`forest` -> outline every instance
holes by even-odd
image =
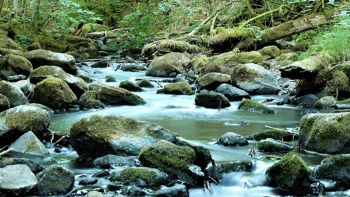
[[[350,196],[350,1],[346,0],[44,0],[0,0],[0,197],[15,196],[77,196],[98,197],[121,196],[200,197],[279,196]]]

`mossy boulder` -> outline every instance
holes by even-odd
[[[239,104],[238,109],[245,111],[254,112],[262,113],[267,114],[273,114],[276,112],[265,105],[256,101],[249,99],[243,99],[241,103]]]
[[[120,70],[127,72],[138,72],[147,70],[147,68],[145,64],[137,63],[130,63],[126,64],[122,64],[120,67]]]
[[[99,96],[97,92],[95,91],[86,91],[80,98],[78,103],[82,108],[91,109],[97,109],[104,108],[104,104],[99,100]]]
[[[209,61],[209,58],[205,55],[199,55],[197,56],[196,56],[191,59],[191,63],[194,71],[197,73],[199,73],[199,70],[207,65],[208,65]]]
[[[145,104],[145,102],[142,98],[137,95],[132,93],[125,89],[113,86],[102,84],[100,84],[94,83],[90,85],[90,89],[97,92],[100,100],[105,104],[110,105],[141,105]]]
[[[29,46],[28,44],[27,50],[30,51],[35,50],[42,49],[42,47],[40,43],[41,42],[35,42],[31,43]]]
[[[222,84],[216,88],[215,92],[221,93],[222,94],[226,97],[231,101],[239,101],[243,99],[244,98],[248,98],[249,100],[250,96],[249,93],[241,89],[235,87],[229,84]]]
[[[39,103],[49,107],[53,109],[58,110],[66,109],[75,105],[76,105],[78,100],[77,97],[67,84],[66,82],[65,82],[61,79],[55,77],[49,76],[44,80],[40,82],[35,86],[31,101]]]
[[[11,49],[16,50],[23,51],[22,47],[11,39],[12,38],[7,37],[7,35],[0,35],[0,48]]]
[[[249,139],[250,139],[258,141],[263,140],[269,138],[271,138],[275,140],[286,141],[291,141],[299,139],[299,135],[296,133],[289,132],[280,130],[269,130],[267,131],[263,131],[247,137]]]
[[[0,76],[5,78],[11,76],[18,75],[22,75],[29,76],[29,75],[33,68],[31,62],[25,58],[21,56],[12,54],[7,54],[9,55],[6,55],[1,59],[0,64],[1,68],[0,69]]]
[[[154,54],[160,55],[158,54],[164,54],[173,52],[186,53],[192,54],[194,53],[198,53],[203,50],[199,47],[195,45],[190,44],[187,42],[183,41],[179,41],[167,39],[166,40],[162,40],[147,44],[143,47],[142,51],[142,55],[151,59]]]
[[[233,84],[237,85],[237,87],[246,91],[251,94],[276,94],[280,89],[280,85],[278,81],[279,77],[270,71],[259,65],[255,64],[241,64],[243,65],[238,65],[233,68],[232,76],[232,80]]]
[[[74,74],[76,73],[78,68],[75,61],[74,57],[70,55],[63,53],[59,53],[45,50],[41,49],[37,49],[39,50],[35,50],[27,52],[24,55],[32,64],[34,68],[45,65],[52,65],[60,67],[69,73]]]
[[[275,140],[271,138],[267,138],[267,139],[262,140],[257,143],[256,148],[261,152],[277,153],[284,152],[289,152],[295,149],[294,148],[294,147],[288,144]]]
[[[259,52],[264,56],[266,56],[270,58],[276,58],[280,56],[281,55],[281,51],[277,46],[271,45],[273,46],[267,46],[257,51]]]
[[[350,149],[350,133],[348,132],[350,129],[350,113],[338,113],[336,114],[309,114],[305,116],[301,119],[300,128],[300,137],[299,142],[301,146],[309,150],[315,151],[323,153],[347,153]]]
[[[199,77],[200,76],[202,76],[209,73],[214,73],[231,74],[232,72],[232,68],[225,67],[225,66],[218,65],[211,62],[209,62],[209,63],[198,70]]]
[[[159,169],[172,174],[176,176],[181,180],[187,183],[193,185],[197,185],[194,179],[191,175],[189,171],[189,167],[195,162],[196,156],[194,149],[186,146],[179,146],[167,141],[160,141],[156,143],[145,147],[141,151],[139,155],[139,159],[142,165],[150,167],[155,167]]]
[[[88,24],[84,24],[82,28],[82,32],[85,36],[86,35],[91,32],[92,32],[109,31],[111,28],[105,25],[93,23],[86,23]]]
[[[231,76],[227,74],[215,73],[209,73],[202,76],[198,79],[198,88],[201,89],[214,90],[220,85],[224,83],[231,83]]]
[[[178,81],[180,82],[170,83],[165,85],[164,88],[157,91],[159,93],[169,94],[180,95],[190,95],[194,94],[194,93],[191,86],[188,82],[184,81]]]
[[[45,170],[45,171],[39,179],[38,185],[37,186],[37,190],[39,195],[58,195],[67,194],[73,186],[75,181],[74,173],[71,171],[67,169],[60,166],[52,166]]]
[[[69,47],[67,42],[60,38],[56,38],[45,36],[38,36],[35,40],[39,42],[41,47],[46,50],[56,52],[63,53],[67,52]]]
[[[26,104],[28,103],[28,99],[27,98],[24,94],[19,88],[8,82],[4,81],[0,81],[0,94],[1,94],[7,97],[10,103],[11,108],[12,107],[20,105]]]
[[[350,186],[350,155],[348,154],[341,154],[339,155],[329,156],[322,160],[321,164],[317,166],[316,167],[312,172],[312,176],[318,179],[335,181],[336,182],[338,187],[345,188],[349,188]]]
[[[300,195],[304,194],[308,192],[308,185],[307,181],[311,171],[300,156],[297,153],[291,152],[286,154],[282,159],[267,169],[266,173],[268,182],[273,186],[277,186],[281,189],[287,192],[287,193]]]
[[[230,102],[229,101],[223,94],[214,92],[215,91],[210,91],[212,92],[205,92],[197,94],[195,98],[195,103],[197,106],[201,106],[203,107],[217,109],[222,108],[226,108],[231,106]]]
[[[227,67],[231,67],[232,68],[240,64],[254,63],[258,63],[264,60],[263,56],[258,52],[256,51],[245,52],[241,52],[231,51],[232,52],[222,53],[222,54],[210,57],[210,62],[214,63],[214,64]]]
[[[10,108],[10,103],[8,99],[5,95],[1,94],[0,95],[0,112],[1,112]]]
[[[129,91],[131,91],[138,92],[143,91],[141,87],[140,87],[136,84],[130,81],[126,80],[127,81],[122,81],[119,85],[120,88],[123,88]]]
[[[12,108],[0,113],[0,120],[4,123],[1,130],[0,135],[0,139],[1,143],[10,144],[12,140],[16,139],[28,131],[33,131],[39,138],[45,134],[46,130],[49,126],[50,122],[50,115],[48,110],[38,105],[28,104],[30,105],[22,105]]]
[[[174,133],[160,126],[146,122],[143,122],[128,118],[117,116],[99,116],[95,115],[88,118],[81,119],[73,125],[70,131],[70,136],[72,145],[77,152],[82,157],[99,157],[110,154],[125,156],[138,155],[141,149],[146,146],[154,143],[160,140],[174,141],[176,136]]]
[[[152,88],[155,86],[148,80],[144,79],[142,80],[137,82],[137,84],[139,87],[146,88]]]
[[[88,90],[88,86],[86,82],[81,78],[80,77],[76,77],[70,74],[65,72],[62,68],[55,66],[40,66],[32,71],[29,77],[31,83],[36,84],[50,76],[55,77],[61,79],[66,82],[77,97],[80,97],[84,92]]]
[[[323,97],[316,102],[314,106],[316,107],[314,108],[321,108],[319,109],[325,108],[329,108],[336,107],[337,102],[336,98],[335,98],[332,96],[326,96],[324,97]]]
[[[141,187],[150,187],[163,185],[169,183],[169,178],[167,174],[157,169],[144,167],[130,167],[121,171],[120,173],[112,175],[111,180],[114,181],[122,182],[124,184],[131,185],[135,185]]]
[[[185,54],[176,52],[172,52],[174,53],[169,53],[163,56],[155,58],[149,66],[146,72],[147,77],[148,76],[163,77],[176,77],[177,74],[183,74],[189,66],[191,62],[190,58]]]
[[[235,133],[231,132],[228,132],[221,136],[217,143],[226,146],[244,146],[248,145],[248,140],[244,137]]]

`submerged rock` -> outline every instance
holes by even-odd
[[[202,106],[202,107],[218,109],[222,108],[226,108],[230,106],[232,106],[231,105],[228,99],[222,94],[211,91],[212,92],[206,92],[197,94],[195,100],[195,104],[198,106]]]
[[[200,184],[201,180],[198,180],[200,175],[195,174],[195,169],[191,169],[191,167],[196,167],[193,164],[196,158],[195,150],[186,146],[179,146],[167,141],[163,140],[148,146],[145,146],[141,151],[139,155],[139,159],[142,165],[150,167],[155,167],[166,172],[173,174],[183,181],[189,184],[194,185]]]
[[[166,84],[163,89],[158,90],[157,93],[171,94],[178,95],[190,95],[194,94],[191,86],[188,82],[184,81],[179,81],[181,82],[169,83],[171,84]]]
[[[75,74],[78,69],[74,57],[70,55],[63,53],[58,53],[41,49],[36,50],[30,51],[25,53],[25,57],[32,63],[34,68],[36,68],[43,65],[52,65],[60,67],[64,70],[69,73]]]
[[[27,98],[21,90],[10,83],[5,81],[0,81],[0,94],[1,94],[7,97],[10,103],[11,108],[12,107],[25,104],[29,103]]]
[[[273,114],[276,112],[265,105],[250,99],[243,99],[241,103],[239,104],[238,109],[251,112],[255,112],[267,114]]]
[[[315,151],[323,153],[345,153],[349,152],[350,148],[350,123],[350,113],[339,113],[335,114],[309,114],[305,116],[301,119],[300,132],[300,137],[299,142],[301,146],[309,150]]]
[[[0,168],[0,190],[5,192],[10,196],[17,196],[24,195],[34,188],[37,185],[38,181],[34,174],[33,173],[28,166],[21,164],[16,164],[18,165],[13,165],[7,166],[3,168]]]
[[[44,80],[40,82],[35,86],[32,98],[32,101],[35,102],[42,104],[51,108],[59,110],[66,109],[73,106],[74,105],[76,105],[78,100],[75,94],[63,80],[55,77],[50,76]]]
[[[186,55],[181,53],[169,53],[165,55],[160,57],[155,58],[149,66],[146,72],[147,77],[148,76],[161,77],[175,77],[178,75],[176,74],[181,74],[185,72],[186,68],[188,67],[191,62],[190,58]]]
[[[307,181],[311,171],[307,166],[300,156],[296,153],[290,152],[284,156],[281,160],[273,165],[267,169],[266,173],[268,182],[273,186],[277,186],[281,189],[289,193],[301,195],[307,193],[308,189],[308,185]]]
[[[226,146],[244,146],[248,145],[248,140],[244,137],[235,133],[231,132],[228,132],[221,136],[217,143]]]
[[[289,152],[295,149],[294,148],[294,147],[288,144],[280,142],[276,140],[269,138],[267,138],[267,139],[259,141],[257,144],[256,148],[260,151],[263,152],[277,153],[278,152]]]
[[[322,161],[320,165],[316,166],[312,173],[312,176],[318,179],[327,180],[331,180],[336,182],[338,186],[348,188],[350,187],[350,156],[349,154],[345,154],[343,155],[339,155],[329,156],[323,160]]]
[[[119,86],[121,88],[123,88],[129,91],[131,91],[138,92],[143,91],[141,87],[140,87],[136,84],[132,83],[134,82],[129,81],[125,80],[127,81],[122,81]]]
[[[221,93],[225,95],[230,101],[239,101],[243,99],[244,98],[248,98],[249,100],[250,96],[249,93],[241,89],[240,89],[228,84],[221,84],[221,85],[217,87],[215,91],[219,93]]]
[[[174,133],[160,126],[146,122],[143,122],[128,118],[117,116],[91,116],[91,117],[80,120],[73,125],[70,131],[71,144],[81,157],[98,157],[110,154],[125,156],[138,155],[142,147],[146,146],[161,140],[174,141],[176,136]]]
[[[45,171],[39,179],[39,181],[37,186],[38,194],[41,195],[50,195],[65,194],[69,192],[69,191],[73,186],[75,180],[74,175],[72,172],[62,167],[58,166],[51,166]]]
[[[120,173],[112,175],[111,178],[112,181],[118,181],[124,183],[122,184],[135,185],[141,187],[147,187],[158,186],[163,185],[169,183],[169,178],[167,174],[157,169],[150,168],[144,167],[131,167],[123,170]]]
[[[220,85],[224,83],[231,83],[231,76],[227,74],[215,73],[209,73],[204,75],[198,79],[198,88],[201,89],[214,90]]]
[[[232,80],[235,85],[251,94],[276,94],[280,89],[280,85],[278,82],[278,78],[275,74],[270,71],[259,65],[250,63],[251,64],[238,65],[233,68],[232,76]]]
[[[144,79],[138,82],[137,83],[138,86],[145,88],[152,88],[155,86],[149,81]]]
[[[22,75],[29,76],[29,75],[33,68],[31,62],[25,58],[21,56],[12,54],[8,54],[3,57],[3,59],[1,59],[0,64],[1,68],[0,69],[0,76],[5,78],[8,77],[18,75]]]
[[[145,102],[142,98],[137,95],[130,92],[125,89],[117,87],[101,84],[93,83],[95,84],[90,85],[90,89],[97,92],[100,100],[104,103],[108,105],[140,105],[145,104]]]

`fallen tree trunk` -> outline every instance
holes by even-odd
[[[229,29],[218,31],[218,33],[208,39],[207,44],[216,52],[224,52],[229,51],[235,48],[242,50],[247,50],[256,48],[264,46],[286,37],[313,29],[314,29],[329,22],[334,16],[336,12],[332,11],[322,12],[324,13],[318,13],[306,16],[290,21],[281,24],[267,29],[261,32],[260,40],[256,40],[256,36],[258,33],[248,28],[240,27],[233,29]]]

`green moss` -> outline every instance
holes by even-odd
[[[194,71],[197,73],[199,72],[199,70],[207,65],[208,65],[209,61],[209,58],[205,55],[199,55],[192,58],[191,63]]]
[[[324,97],[323,97],[316,102],[314,106],[317,108],[328,108],[335,107],[336,103],[337,105],[337,100],[332,96],[326,96]]]
[[[232,52],[223,53],[219,55],[214,56],[210,58],[210,61],[217,65],[229,67],[234,67],[239,64],[253,63],[257,63],[262,61],[263,60],[263,56],[258,52],[257,51],[243,52],[240,53],[235,51],[230,51]]]
[[[130,91],[142,91],[142,88],[135,84],[130,81],[126,80],[127,81],[122,81],[119,86],[121,88],[123,88]]]
[[[219,85],[223,83],[231,83],[231,76],[227,74],[215,73],[208,73],[199,78],[198,81],[199,88],[207,89],[209,90],[214,89]]]
[[[35,84],[45,79],[50,76],[55,77],[56,77],[63,80],[66,78],[67,74],[62,68],[55,66],[40,66],[32,71],[29,77],[31,82]]]
[[[179,82],[167,84],[164,86],[163,93],[168,94],[185,95],[192,95],[193,93],[192,89],[190,85],[190,84],[185,81],[181,81]]]
[[[190,63],[190,59],[187,55],[182,53],[175,52],[173,53],[167,53],[166,55],[159,57],[155,58],[150,65],[147,70],[146,75],[150,76],[163,77],[168,77],[173,74],[185,73],[186,69],[189,69]]]
[[[121,181],[125,182],[136,183],[140,180],[144,181],[147,185],[152,185],[156,182],[157,174],[153,169],[142,167],[138,167],[140,168],[127,168],[122,171],[119,178],[117,178]]]
[[[274,46],[267,46],[257,51],[259,52],[264,56],[269,56],[273,58],[279,57],[281,55],[281,51],[278,47],[273,45]]]
[[[149,81],[144,79],[140,81],[137,83],[138,86],[148,88],[152,88],[155,86]]]
[[[265,131],[255,134],[252,136],[250,137],[257,141],[263,140],[269,138],[271,138],[277,140],[289,141],[298,139],[298,136],[296,134],[294,135],[290,133],[285,131],[275,130],[267,130],[269,131]]]
[[[305,192],[305,184],[307,179],[311,172],[311,171],[306,164],[298,154],[293,152],[289,152],[281,160],[273,165],[268,169],[266,173],[270,182],[277,185],[282,189],[296,194],[301,194]]]
[[[227,28],[222,28],[220,27],[216,29],[216,33],[215,35],[208,38],[207,41],[208,45],[212,47],[213,48],[226,48],[230,49],[234,48],[236,44],[243,40],[244,40],[248,43],[253,43],[255,38],[255,31],[251,29],[247,28],[235,28],[231,29]]]
[[[93,23],[89,23],[85,24],[82,28],[82,33],[85,35],[92,32],[107,31],[111,30],[110,29],[110,27],[104,25]]]
[[[171,171],[172,169],[179,170],[186,170],[189,165],[193,164],[196,157],[195,152],[192,148],[185,146],[179,146],[167,141],[159,141],[159,142],[143,148],[139,155],[139,159],[143,165],[147,166],[151,166],[158,167],[166,171]]]
[[[288,152],[294,149],[291,145],[280,142],[270,138],[264,140],[262,140],[258,142],[256,147],[259,151],[264,152],[269,152],[273,153],[278,152]]]
[[[275,111],[269,108],[263,104],[257,102],[250,99],[243,99],[241,103],[239,105],[238,109],[246,111],[255,112],[257,112],[267,114],[274,114],[275,112]]]

